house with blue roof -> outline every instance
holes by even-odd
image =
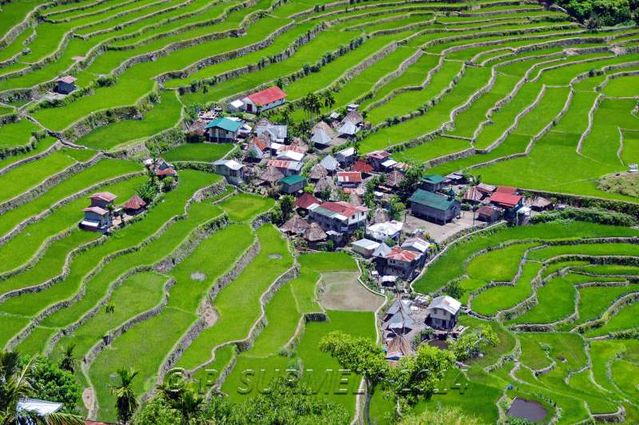
[[[206,127],[205,131],[209,141],[220,143],[233,143],[237,139],[238,133],[243,124],[242,120],[224,117],[220,117],[209,122]]]

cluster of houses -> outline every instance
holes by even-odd
[[[117,227],[127,220],[141,213],[146,209],[147,203],[137,195],[133,195],[124,205],[118,207],[114,203],[117,198],[113,193],[104,191],[95,193],[89,197],[91,203],[88,207],[83,209],[84,217],[79,225],[81,229],[96,232],[107,233],[111,231],[113,227]]]
[[[390,361],[395,361],[414,353],[414,349],[420,344],[425,343],[442,347],[447,344],[445,340],[449,337],[455,338],[462,334],[466,327],[456,325],[461,311],[461,302],[445,294],[432,299],[426,296],[419,296],[413,299],[407,298],[397,298],[380,319],[380,323],[386,352],[386,358]]]
[[[503,219],[518,224],[524,224],[529,218],[532,211],[543,211],[553,207],[552,201],[539,196],[528,200],[513,187],[505,186],[494,186],[482,183],[474,185],[468,185],[464,176],[458,173],[453,173],[447,176],[433,174],[424,176],[421,180],[420,186],[409,199],[410,203],[411,214],[439,224],[445,224],[459,217],[464,204],[470,209],[474,211],[474,216],[478,221],[485,222],[490,224]]]
[[[362,155],[348,141],[365,127],[365,122],[356,105],[349,105],[343,118],[337,112],[313,126],[306,140],[289,136],[287,126],[261,118],[250,127],[237,118],[217,117],[207,124],[207,137],[214,142],[236,142],[242,146],[241,158],[216,160],[213,164],[215,172],[226,177],[229,182],[266,195],[291,195],[295,197],[295,212],[280,228],[296,241],[303,242],[297,246],[316,249],[348,247],[373,265],[372,276],[381,287],[399,289],[402,282],[410,282],[418,275],[432,252],[432,246],[424,232],[403,232],[404,222],[391,220],[386,207],[401,186],[410,165],[395,160],[389,152],[381,150]],[[503,219],[519,219],[526,216],[530,208],[514,188],[496,187],[484,184],[470,185],[462,174],[454,173],[445,176],[430,174],[424,176],[406,203],[412,217],[442,226],[461,217],[463,209],[472,209],[478,221],[490,223]],[[234,102],[234,108],[242,112],[284,103],[285,95],[280,89],[270,88]],[[374,198],[380,209],[371,211],[363,204],[368,181],[377,176],[384,177],[375,181]],[[536,198],[534,207],[547,208],[550,201]]]

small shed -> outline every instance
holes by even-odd
[[[311,209],[316,206],[319,206],[321,202],[319,200],[309,193],[304,193],[296,199],[295,204],[295,208],[303,211],[307,211]]]
[[[113,205],[113,203],[117,197],[116,195],[110,192],[105,191],[103,192],[97,192],[90,196],[91,203],[90,207],[99,207],[105,209],[107,209]]]
[[[434,174],[424,176],[421,180],[421,185],[422,189],[433,192],[440,190],[444,185],[445,178],[440,175]]]
[[[65,76],[60,78],[56,82],[56,86],[55,90],[57,93],[66,95],[72,92],[77,89],[75,82],[78,80],[72,76]]]
[[[348,147],[348,148],[338,151],[335,155],[336,160],[339,162],[342,167],[347,167],[354,163],[356,158],[356,149],[353,147]]]
[[[553,206],[552,201],[546,198],[540,196],[536,196],[538,197],[535,197],[530,206],[532,210],[537,211],[544,211],[550,209],[552,209]]]
[[[484,196],[477,188],[476,186],[472,186],[467,189],[463,196],[463,200],[466,202],[475,204],[476,203],[480,203]]]
[[[352,171],[346,171],[342,172],[337,172],[337,182],[340,187],[344,187],[353,188],[358,187],[362,182],[362,176],[360,172]]]
[[[500,208],[490,205],[486,205],[477,209],[476,214],[477,220],[485,222],[491,224],[497,221],[502,217],[504,210]]]
[[[366,258],[372,257],[375,250],[379,247],[380,243],[378,242],[363,238],[357,241],[353,242],[351,246],[353,251],[361,255]]]
[[[345,121],[339,128],[337,131],[340,136],[340,137],[344,137],[349,138],[355,136],[359,130],[359,127],[355,124],[350,121]]]
[[[147,204],[140,196],[134,195],[125,203],[123,207],[125,212],[129,215],[135,215],[139,214],[143,212]]]
[[[330,155],[326,155],[320,162],[320,163],[327,171],[330,175],[334,174],[337,170],[339,166],[339,162],[332,156]]]
[[[310,174],[309,176],[311,181],[318,181],[323,178],[327,177],[329,174],[327,169],[320,163],[314,165],[311,169]]]
[[[352,171],[356,171],[361,173],[364,175],[370,175],[373,171],[373,166],[362,160],[359,160],[355,162],[351,168]]]
[[[371,225],[366,228],[366,235],[373,239],[383,242],[391,239],[398,241],[403,227],[404,223],[396,220],[392,220],[386,222],[376,223]]]
[[[268,185],[269,186],[273,186],[283,178],[285,177],[283,173],[278,169],[274,167],[267,167],[258,177],[260,184]]]
[[[325,121],[320,121],[312,128],[310,141],[319,148],[324,148],[332,145],[337,135],[331,126],[324,122]]]
[[[317,223],[313,222],[310,226],[304,233],[304,238],[309,244],[312,248],[318,244],[327,240],[328,236],[321,227]]]
[[[431,249],[431,244],[421,238],[417,237],[412,237],[407,239],[402,243],[401,247],[404,249],[416,252],[425,255]]]
[[[309,229],[311,225],[304,219],[297,215],[293,215],[287,222],[282,225],[281,230],[286,233],[294,235],[302,235]]]
[[[299,175],[290,175],[280,179],[280,192],[288,194],[296,193],[304,189],[306,181],[304,177]]]

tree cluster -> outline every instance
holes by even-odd
[[[583,23],[592,29],[604,26],[612,26],[618,24],[628,23],[633,20],[639,23],[639,14],[637,10],[639,7],[639,0],[555,0],[554,3],[563,8],[570,14]]]
[[[277,378],[270,386],[269,390],[240,403],[231,402],[228,398],[218,395],[213,395],[210,400],[206,400],[192,383],[182,382],[175,385],[158,387],[157,396],[141,408],[132,419],[132,425],[146,425],[152,423],[158,425],[192,425],[207,424],[230,425],[311,425],[318,424],[335,425],[348,423],[350,415],[343,407],[316,397],[309,387],[300,382],[296,375],[285,378]]]
[[[71,372],[63,369],[45,357],[21,357],[18,353],[0,351],[0,425],[15,425],[27,423],[34,424],[52,424],[69,425],[84,424],[84,420],[74,413],[81,396],[80,389]],[[38,415],[34,412],[18,409],[18,403],[25,398],[32,398],[55,402],[64,403],[61,411],[43,417]]]

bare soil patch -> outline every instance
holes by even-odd
[[[384,300],[383,297],[376,295],[365,288],[357,281],[358,273],[348,272],[336,272],[334,273],[324,273],[320,279],[318,295],[320,304],[326,309],[331,310],[362,311],[374,311],[381,306]]]

